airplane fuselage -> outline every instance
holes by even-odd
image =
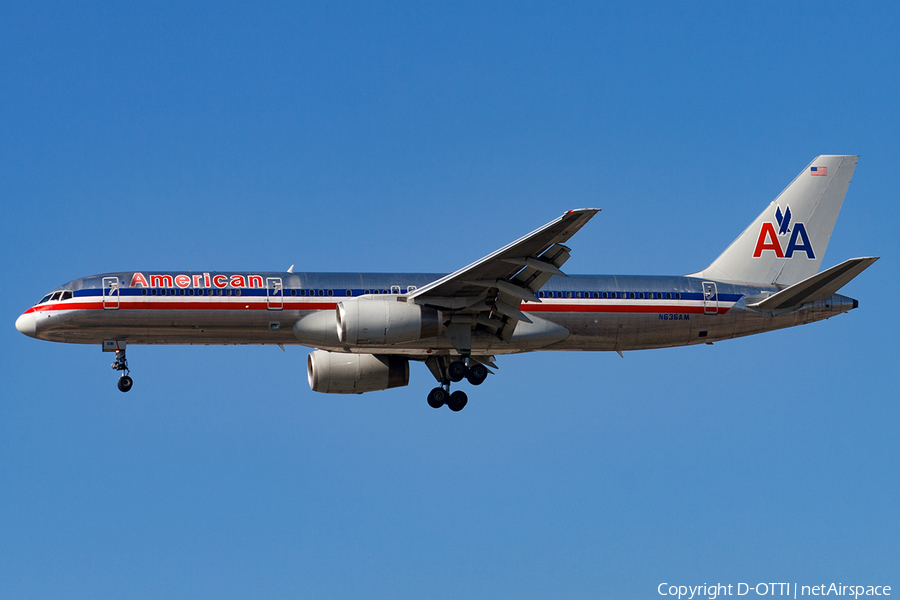
[[[353,347],[342,345],[336,337],[302,341],[295,335],[294,324],[317,312],[330,317],[339,301],[353,298],[402,296],[443,276],[439,274],[347,273],[120,272],[77,279],[57,288],[19,318],[33,323],[35,338],[59,342],[93,344],[116,338],[131,344],[301,344],[344,352],[372,352],[364,344]],[[472,350],[489,354],[507,354],[533,350],[625,351],[708,343],[826,319],[854,308],[857,302],[839,294],[779,314],[748,309],[744,300],[776,293],[778,287],[738,285],[690,277],[575,275],[551,278],[535,296],[535,301],[521,303],[519,309],[537,322],[546,321],[565,329],[564,335],[530,335],[525,324],[521,335],[507,341],[486,333],[472,336]],[[454,350],[446,336],[439,336],[380,347],[377,353],[419,356]]]
[[[567,275],[561,269],[571,256],[567,241],[600,211],[594,208],[575,209],[451,274],[347,273],[242,272],[117,272],[74,280],[50,293],[16,320],[16,329],[29,336],[52,341],[101,345],[104,351],[116,353],[112,368],[121,373],[117,387],[125,393],[133,387],[126,355],[127,344],[299,344],[316,349],[307,356],[307,375],[312,391],[352,395],[408,385],[411,360],[423,362],[439,384],[427,396],[429,406],[462,410],[468,400],[463,390],[450,391],[451,385],[464,380],[477,387],[496,367],[495,356],[540,350],[618,352],[709,343],[817,321],[857,308],[857,302],[836,292],[879,258],[857,256],[820,272],[821,262],[858,158],[851,155],[820,155],[704,270],[684,276]]]

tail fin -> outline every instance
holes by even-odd
[[[823,155],[813,160],[793,181],[726,250],[706,269],[693,275],[718,281],[760,284],[792,285],[817,274],[859,156]]]

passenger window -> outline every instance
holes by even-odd
[[[346,296],[352,296],[352,290],[348,289],[346,291]]]
[[[681,299],[681,295],[680,293],[676,293],[675,295],[675,299]]]
[[[235,291],[234,289],[234,295],[239,296],[241,295],[241,291],[240,289],[236,289]]]
[[[327,295],[330,297],[334,295],[334,291],[331,289],[330,288],[327,292]]]
[[[149,293],[148,292],[146,288],[142,288],[141,290],[141,294],[145,296]]]

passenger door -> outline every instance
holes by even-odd
[[[704,314],[718,314],[718,309],[717,286],[715,282],[703,282],[703,292]]]
[[[104,277],[102,281],[102,303],[104,309],[118,309],[120,305],[119,286],[118,277]]]
[[[282,278],[278,277],[271,277],[266,278],[267,298],[267,308],[270,310],[283,310],[283,289]]]

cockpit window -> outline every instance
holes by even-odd
[[[51,297],[50,300],[51,301],[55,301],[59,300],[60,296],[62,292],[54,292]]]
[[[50,298],[52,294],[48,294],[44,296],[38,303],[39,304],[47,302]]]
[[[70,291],[66,290],[65,292],[64,290],[60,299],[64,301],[70,299],[74,296],[73,295],[72,291]]]

